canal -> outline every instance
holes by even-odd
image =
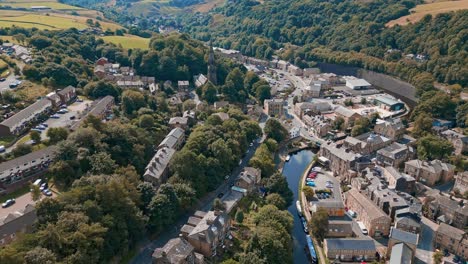
[[[298,191],[300,178],[304,171],[310,163],[315,155],[312,151],[308,150],[303,150],[291,156],[290,161],[285,163],[282,173],[286,177],[289,187],[292,191],[294,195],[293,203],[289,206],[288,211],[292,214],[294,218],[293,235],[293,258],[295,264],[302,264],[309,263],[306,254],[305,250],[306,244],[306,239],[305,234],[303,230],[301,221],[297,213],[296,206],[296,202],[298,199]]]

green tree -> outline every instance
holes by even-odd
[[[413,126],[412,134],[416,137],[421,137],[431,133],[432,131],[432,118],[428,115],[425,113],[421,113],[416,119]]]
[[[52,127],[48,129],[46,134],[49,139],[49,143],[53,145],[59,142],[60,141],[67,139],[68,135],[68,130],[64,128],[60,127]]]
[[[268,137],[272,138],[278,142],[282,142],[284,140],[288,137],[288,132],[277,119],[271,118],[266,122],[264,130]]]
[[[431,160],[436,159],[444,159],[448,157],[452,153],[454,149],[452,144],[448,141],[439,137],[431,135],[427,135],[419,139],[417,143],[417,149],[418,155],[420,159],[427,159]]]
[[[286,203],[282,196],[280,194],[276,193],[271,193],[267,195],[266,200],[267,204],[270,204],[275,206],[279,209],[281,210],[285,210],[286,208]]]
[[[271,89],[269,85],[262,85],[258,87],[257,87],[255,95],[256,98],[262,105],[265,99],[270,99],[271,97]]]
[[[240,264],[267,264],[266,260],[259,255],[261,254],[257,251],[252,251],[254,252],[249,252],[241,254],[239,261]]]
[[[304,186],[302,189],[303,192],[306,197],[307,200],[312,200],[315,195],[315,194],[314,190],[310,187],[308,186]]]
[[[443,255],[442,251],[439,250],[439,251],[434,252],[433,255],[433,260],[434,264],[441,264],[444,256]]]
[[[345,122],[344,118],[340,117],[337,117],[332,123],[333,130],[334,129],[339,130],[343,130],[344,128]]]
[[[218,198],[216,198],[213,202],[213,207],[212,205],[213,210],[218,210],[222,211],[225,210],[225,206],[224,202],[223,202]]]
[[[152,116],[148,114],[143,114],[145,115],[141,115],[139,119],[139,127],[147,129],[153,128],[155,125],[155,120]]]
[[[146,106],[146,102],[144,97],[142,93],[137,91],[131,90],[125,90],[122,94],[122,109],[127,115],[131,115],[136,111],[137,111],[141,108]]]
[[[217,90],[215,86],[210,82],[208,82],[203,86],[202,91],[202,98],[208,102],[210,104],[212,104],[218,100],[217,94]]]
[[[281,173],[277,172],[278,173],[274,173],[271,177],[264,179],[265,185],[264,185],[268,192],[271,193],[278,193],[285,200],[286,204],[287,205],[292,204],[291,203],[293,199],[293,194],[291,190],[290,190],[286,179]]]
[[[328,218],[328,214],[327,210],[323,208],[319,208],[319,210],[313,214],[309,225],[309,229],[311,230],[315,237],[321,241],[324,239],[328,231],[328,224],[329,226]]]
[[[23,156],[27,154],[32,152],[32,146],[27,144],[21,143],[20,142],[12,151],[12,155],[13,153],[14,157],[18,157]]]
[[[363,117],[357,120],[356,120],[351,132],[352,137],[353,136],[357,136],[367,132],[370,131],[371,126],[371,122],[367,118]]]
[[[105,152],[101,152],[94,154],[89,157],[89,161],[91,166],[91,172],[94,174],[109,174],[113,173],[117,166],[115,162],[111,157],[111,155]]]
[[[30,250],[25,254],[24,259],[24,263],[27,264],[52,264],[56,263],[56,255],[51,251],[45,248],[39,247],[35,247],[34,249]]]
[[[30,134],[31,139],[35,141],[36,143],[40,143],[41,141],[41,136],[39,132],[35,131],[31,131]]]
[[[31,184],[31,196],[33,201],[38,201],[41,197],[41,192],[39,186]]]
[[[238,209],[235,215],[235,219],[237,223],[242,224],[244,220],[244,215],[243,211],[239,209],[239,211]]]

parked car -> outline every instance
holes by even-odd
[[[6,78],[0,78],[0,82],[2,82],[6,81]]]
[[[46,196],[52,196],[52,192],[48,189],[44,189],[43,191],[42,189],[42,193]]]
[[[6,150],[5,146],[1,145],[0,148],[0,153],[7,151]]]
[[[31,131],[36,131],[40,133],[42,133],[42,130],[36,128],[32,128],[34,129],[31,129]]]
[[[2,208],[6,208],[12,205],[16,202],[15,199],[9,199],[2,204]]]
[[[76,116],[72,115],[74,116],[70,116],[70,120],[72,120],[76,119]]]
[[[47,189],[48,189],[48,184],[49,183],[46,182],[42,183],[39,189],[41,190],[39,191],[43,191]]]
[[[308,181],[306,184],[307,186],[314,187],[316,186],[315,182],[311,181]]]
[[[48,124],[44,123],[40,124],[45,127],[48,127]]]
[[[54,119],[58,119],[61,117],[59,115],[55,114],[51,116],[50,117]]]
[[[41,125],[39,125],[34,128],[41,130],[45,130],[47,128]]]
[[[225,194],[221,192],[222,193],[220,193],[216,196],[221,199],[224,195]]]

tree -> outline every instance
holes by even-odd
[[[24,263],[27,264],[52,264],[56,263],[56,255],[51,251],[45,248],[41,247],[35,247],[34,249],[30,250],[25,254],[24,259]]]
[[[312,200],[315,195],[315,194],[314,190],[310,187],[308,186],[304,186],[302,190],[307,199],[308,200]]]
[[[94,154],[89,157],[89,161],[91,166],[91,172],[94,174],[109,174],[113,173],[116,167],[115,161],[111,158],[111,155],[105,152],[101,152]]]
[[[416,119],[413,126],[412,134],[416,137],[421,137],[431,133],[432,127],[432,118],[428,115],[425,113],[421,113]]]
[[[135,111],[137,111],[141,108],[146,106],[146,102],[144,97],[142,93],[137,91],[131,90],[125,90],[122,94],[122,111],[128,115],[132,115]]]
[[[222,211],[225,210],[225,206],[224,202],[223,202],[218,198],[216,198],[213,202],[213,207],[212,205],[213,210],[218,210]]]
[[[256,98],[262,105],[265,99],[270,99],[271,97],[271,89],[269,85],[262,85],[258,87],[257,87],[255,95]]]
[[[264,131],[267,135],[269,137],[274,139],[278,142],[282,142],[284,140],[288,137],[288,132],[277,119],[273,118],[269,118],[265,125]]]
[[[262,177],[269,177],[274,173],[275,169],[275,164],[273,158],[273,153],[269,150],[267,145],[266,144],[262,144],[256,151],[254,155],[250,161],[249,162],[250,166],[257,168],[261,170]]]
[[[371,127],[371,123],[368,118],[364,117],[357,119],[352,129],[351,134],[352,136],[356,136],[360,135],[369,131]]]
[[[339,130],[343,130],[344,128],[345,122],[344,118],[340,117],[337,117],[332,123],[333,130],[334,129]]]
[[[264,185],[266,189],[269,193],[278,193],[285,200],[286,204],[287,205],[292,204],[291,203],[293,199],[293,194],[291,190],[290,190],[286,179],[281,173],[277,172],[270,177],[264,180],[265,181],[265,185]]]
[[[279,209],[282,210],[286,209],[286,203],[282,196],[280,194],[276,193],[271,193],[267,195],[266,200],[267,204],[270,204],[275,206]]]
[[[33,201],[37,201],[39,200],[41,196],[41,192],[39,186],[32,184],[31,185],[31,196]]]
[[[261,254],[257,251],[252,251],[254,252],[249,252],[241,254],[239,261],[240,264],[267,264],[266,260],[259,255]]]
[[[454,150],[453,145],[449,141],[439,137],[432,135],[428,135],[419,139],[417,143],[417,149],[418,155],[420,159],[427,159],[431,160],[436,159],[443,159],[448,157]]]
[[[152,184],[148,182],[140,182],[137,187],[137,189],[140,195],[140,199],[142,203],[141,207],[145,213],[149,205],[156,193]]]
[[[412,82],[416,84],[417,93],[418,95],[422,95],[425,92],[430,91],[434,89],[434,84],[435,80],[431,73],[425,72],[424,72],[417,75],[413,78]]]
[[[46,134],[49,138],[49,142],[52,146],[60,141],[67,139],[68,135],[68,130],[62,127],[52,127],[48,129]]]
[[[38,143],[42,142],[41,141],[41,136],[39,132],[35,131],[31,131],[30,134],[31,139],[35,142]]]
[[[311,230],[315,237],[321,241],[324,239],[328,231],[328,224],[329,226],[328,217],[328,213],[326,209],[324,208],[319,208],[312,216],[309,226],[310,231]]]
[[[202,96],[200,96],[210,104],[212,104],[218,100],[217,93],[217,89],[212,83],[208,81],[202,88]]]
[[[32,146],[27,144],[21,143],[20,143],[12,150],[12,154],[16,157],[24,156],[25,155],[32,152]]]
[[[145,115],[141,115],[139,119],[139,127],[147,129],[153,128],[155,124],[155,120],[152,116],[148,114],[143,114]]]
[[[242,224],[244,220],[244,214],[242,210],[238,209],[235,215],[235,219],[237,223]]]
[[[245,89],[246,89],[252,94],[254,93],[253,89],[253,85],[257,82],[261,80],[260,79],[256,73],[252,71],[248,71],[245,75],[244,81],[244,85]]]
[[[433,260],[434,264],[441,264],[444,256],[442,252],[442,251],[439,250],[433,253]]]

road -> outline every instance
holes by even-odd
[[[158,238],[150,242],[147,237],[143,244],[144,244],[139,253],[128,263],[133,264],[149,264],[153,262],[151,257],[153,252],[156,248],[164,246],[168,240],[178,237],[181,227],[186,223],[188,219],[193,213],[193,211],[180,217],[173,226],[173,228],[169,228],[165,231],[158,235]],[[265,138],[265,135],[259,141],[255,141],[252,146],[248,148],[248,153],[242,158],[241,162],[232,172],[227,180],[223,182],[223,184],[214,191],[199,200],[197,207],[196,205],[197,210],[207,211],[210,210],[214,200],[220,192],[225,195],[229,192],[231,185],[234,184],[240,173],[248,164],[255,152],[255,151]]]
[[[33,206],[36,202],[32,200],[31,193],[29,192],[19,197],[16,197],[15,199],[16,203],[11,206],[6,208],[0,208],[0,219],[7,216],[8,214],[13,213],[17,211],[23,210],[28,204],[33,204]]]

